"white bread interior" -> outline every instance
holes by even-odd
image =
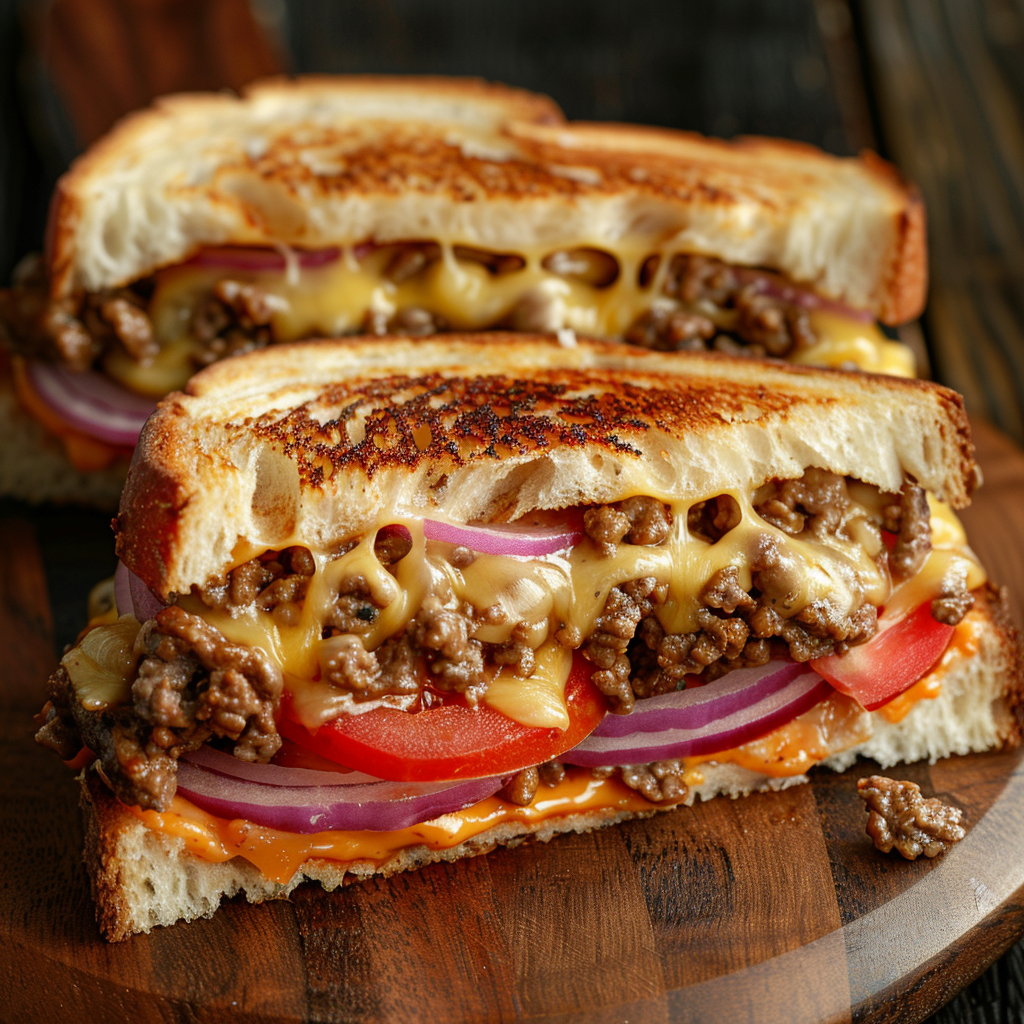
[[[209,367],[161,403],[141,435],[117,519],[118,555],[159,594],[185,592],[237,563],[240,540],[261,551],[296,544],[327,549],[372,527],[382,515],[439,516],[458,522],[513,520],[536,509],[607,503],[634,494],[697,501],[729,488],[757,487],[770,478],[797,478],[811,465],[897,492],[906,474],[954,508],[965,505],[976,478],[969,429],[959,395],[931,383],[691,353],[657,353],[630,346],[574,339],[568,347],[552,337],[454,334],[441,340],[349,339],[275,346]],[[507,400],[513,385],[522,401],[518,407]]]
[[[94,771],[82,773],[82,805],[86,823],[86,859],[101,929],[111,942],[178,921],[211,916],[223,900],[242,892],[251,903],[286,896],[303,881],[318,881],[328,890],[375,875],[389,875],[441,860],[450,861],[487,852],[498,845],[513,846],[527,838],[545,842],[563,832],[583,832],[649,813],[595,811],[549,820],[537,825],[503,823],[452,849],[433,851],[423,845],[403,850],[381,866],[366,862],[343,864],[322,859],[308,860],[286,885],[276,884],[240,856],[223,863],[206,862],[185,849],[183,840],[151,831],[114,799]],[[889,722],[878,712],[872,713],[873,737],[855,748],[834,754],[823,763],[841,772],[860,756],[875,758],[884,768],[903,761],[941,758],[953,753],[980,751],[1019,741],[1022,693],[1018,638],[1008,619],[1005,605],[987,588],[971,613],[984,619],[984,631],[977,654],[959,658],[949,666],[937,699],[918,701],[898,725]],[[758,791],[778,790],[808,781],[805,775],[775,779],[736,765],[710,763],[700,766],[705,780],[689,790],[686,804],[724,794],[734,798]],[[652,806],[650,813],[669,809]]]
[[[924,304],[926,265],[924,216],[920,198],[892,167],[870,153],[858,159],[839,159],[804,144],[750,137],[729,143],[682,132],[613,124],[568,123],[548,98],[468,79],[313,77],[257,83],[238,97],[226,93],[171,96],[124,120],[74,164],[58,185],[49,217],[48,252],[53,293],[59,297],[122,285],[188,258],[202,247],[228,244],[314,248],[414,239],[434,239],[505,253],[535,247],[617,249],[622,245],[714,255],[732,263],[776,270],[827,295],[895,324],[917,316]]]

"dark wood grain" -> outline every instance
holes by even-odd
[[[853,784],[861,770],[817,775],[810,785],[739,801],[720,800],[588,835],[572,836],[352,887],[334,895],[308,885],[288,900],[254,907],[232,900],[211,919],[159,930],[112,947],[98,938],[80,859],[81,838],[71,777],[55,757],[33,744],[31,718],[54,660],[51,620],[35,528],[52,529],[56,512],[34,524],[14,507],[0,509],[0,631],[11,639],[0,690],[0,789],[5,811],[0,843],[5,868],[0,911],[6,970],[0,974],[0,1018],[20,1021],[359,1021],[620,1021],[919,1021],[987,968],[1024,930],[1024,755],[1017,751],[908,767],[901,773],[962,807],[972,828],[966,840],[940,860],[909,863],[876,855],[863,833],[864,813]],[[1024,455],[982,423],[975,433],[988,482],[966,517],[981,555],[1008,581],[1024,576]]]
[[[963,392],[971,412],[986,416],[1019,442],[1024,440],[1024,8],[1007,0],[862,0],[865,33],[885,138],[891,156],[920,187],[927,205],[930,230],[931,288],[926,323],[937,377]]]

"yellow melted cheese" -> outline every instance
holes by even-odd
[[[567,552],[534,559],[480,554],[464,569],[450,564],[451,545],[424,539],[422,520],[391,516],[377,527],[401,522],[412,535],[412,550],[389,571],[376,558],[373,547],[376,530],[369,531],[354,548],[339,557],[313,550],[316,568],[297,622],[284,625],[255,606],[214,611],[192,596],[180,599],[185,608],[199,614],[234,642],[263,648],[282,668],[299,718],[311,730],[340,714],[361,710],[351,697],[321,679],[321,668],[337,640],[322,638],[324,622],[344,580],[359,574],[381,610],[361,639],[368,651],[402,631],[418,612],[426,595],[443,583],[457,600],[482,610],[498,604],[505,621],[477,626],[476,638],[497,644],[511,639],[514,628],[537,652],[537,668],[526,681],[502,669],[490,684],[487,699],[515,719],[534,726],[565,729],[568,719],[563,690],[572,658],[561,656],[553,634],[564,626],[583,639],[592,633],[614,586],[646,576],[667,587],[667,598],[654,609],[667,634],[695,631],[702,589],[717,571],[734,565],[743,589],[751,588],[751,558],[768,537],[778,548],[789,588],[778,609],[788,617],[819,601],[829,601],[842,615],[853,611],[865,600],[891,615],[918,606],[937,595],[950,572],[961,576],[972,590],[987,578],[950,509],[933,502],[934,546],[921,572],[893,590],[888,574],[871,545],[831,535],[812,541],[794,538],[761,519],[754,510],[751,494],[729,490],[740,510],[740,523],[713,544],[688,532],[686,502],[674,503],[671,534],[658,546],[619,544],[613,556],[604,555],[588,538]],[[871,510],[853,500],[847,512],[846,532],[857,537]]]
[[[402,309],[419,308],[441,317],[451,330],[478,330],[508,321],[523,298],[532,295],[548,307],[539,330],[570,328],[584,334],[609,337],[620,336],[655,303],[673,305],[661,292],[671,259],[664,255],[646,287],[640,285],[641,268],[651,253],[650,246],[617,245],[619,274],[611,284],[600,286],[543,267],[548,248],[521,252],[524,267],[497,275],[475,260],[457,258],[452,244],[440,243],[441,257],[405,280],[392,282],[385,273],[395,250],[384,246],[359,259],[348,249],[337,260],[320,267],[300,269],[294,261],[288,270],[258,271],[185,264],[158,272],[149,311],[162,352],[151,366],[142,366],[114,349],[104,362],[106,372],[141,393],[159,396],[181,387],[195,369],[191,358],[197,344],[191,336],[192,315],[217,282],[227,277],[252,282],[272,296],[275,308],[271,327],[279,341],[363,332],[368,313],[386,320]],[[793,356],[794,361],[829,366],[853,363],[869,371],[914,376],[913,356],[905,346],[887,340],[877,326],[832,311],[814,310],[809,315],[819,343]]]

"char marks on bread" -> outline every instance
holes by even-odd
[[[419,238],[442,239],[499,253],[541,246],[616,248],[624,241],[661,250],[712,255],[734,264],[775,270],[830,297],[895,324],[916,316],[924,304],[926,268],[923,208],[917,191],[873,154],[842,160],[802,144],[753,137],[726,142],[681,132],[614,124],[571,123],[548,98],[471,79],[313,78],[259,82],[237,97],[226,94],[174,96],[126,119],[62,178],[47,232],[53,297],[118,287],[217,245],[283,245],[306,249],[408,240],[414,224]]]
[[[973,449],[961,398],[946,388],[916,381],[734,360],[710,354],[661,354],[584,338],[570,348],[547,336],[448,336],[443,342],[384,339],[339,340],[276,346],[210,367],[162,403],[141,437],[117,519],[118,556],[159,594],[181,593],[234,565],[240,538],[262,550],[298,544],[328,547],[366,530],[383,513],[439,516],[458,522],[513,521],[529,511],[614,502],[639,492],[664,499],[703,499],[727,482],[755,487],[772,478],[800,477],[810,465],[896,492],[906,476],[957,508],[966,504],[975,481]]]

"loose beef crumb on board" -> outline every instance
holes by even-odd
[[[918,785],[908,781],[899,781],[880,776],[859,779],[857,786],[858,795],[865,801],[869,814],[866,830],[878,850],[887,853],[896,848],[905,859],[912,860],[923,854],[931,859],[944,852],[954,843],[965,837],[966,831],[960,824],[962,813],[960,809],[944,803],[937,798],[923,798]]]

